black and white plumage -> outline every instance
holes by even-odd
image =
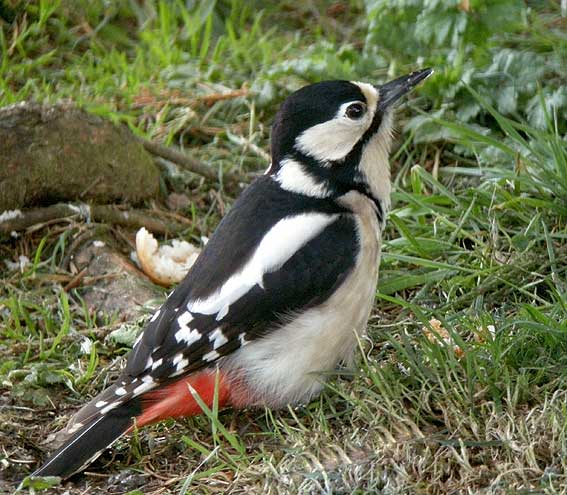
[[[263,405],[279,407],[308,400],[321,390],[324,374],[352,356],[357,336],[364,331],[373,303],[378,273],[381,231],[390,203],[390,178],[388,162],[392,123],[392,103],[431,73],[427,68],[381,86],[345,81],[327,81],[302,88],[285,101],[276,117],[272,134],[272,162],[265,175],[253,182],[242,194],[220,224],[189,273],[150,320],[131,352],[120,379],[76,413],[65,432],[66,441],[35,474],[67,477],[85,467],[108,446],[132,428],[170,417],[198,414],[200,409],[192,394],[196,393],[210,406],[216,393],[220,405],[240,407]]]

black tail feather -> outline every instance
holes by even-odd
[[[125,404],[114,409],[105,414],[94,417],[74,434],[57,450],[51,456],[41,467],[34,472],[31,476],[57,476],[66,478],[83,469],[97,458],[108,447],[121,437],[133,424],[133,418],[132,409]]]

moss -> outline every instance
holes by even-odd
[[[0,205],[0,211],[29,206],[50,204],[57,201],[76,200],[104,203],[123,201],[134,203],[156,196],[159,190],[159,171],[151,157],[131,133],[124,127],[118,127],[101,118],[87,113],[67,103],[52,106],[29,103],[22,103],[0,109]]]

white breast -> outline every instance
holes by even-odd
[[[253,404],[279,407],[308,400],[321,390],[326,372],[332,371],[340,361],[346,361],[351,358],[357,342],[356,334],[361,335],[365,330],[375,296],[380,252],[380,231],[373,203],[369,199],[357,192],[351,192],[344,196],[341,202],[355,213],[360,243],[360,250],[353,271],[338,290],[323,305],[310,309],[280,328],[269,333],[267,337],[251,342],[226,359],[221,365],[223,369],[233,371],[228,375],[237,376],[243,381],[246,397],[233,397],[236,406]]]

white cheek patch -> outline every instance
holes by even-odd
[[[375,114],[379,97],[378,90],[370,84],[352,81],[351,83],[359,87],[365,98],[367,110],[365,114],[358,120],[348,118],[345,114],[347,108],[356,101],[349,102],[342,104],[339,110],[333,119],[316,125],[304,131],[296,140],[296,149],[322,162],[339,161],[347,155],[361,138],[370,126]]]
[[[197,299],[188,303],[188,307],[191,312],[208,315],[217,314],[226,314],[232,304],[238,300],[256,285],[263,287],[263,276],[278,269],[306,244],[339,216],[320,213],[306,213],[285,218],[276,223],[264,236],[251,258],[238,273],[234,274],[216,291],[206,299]]]
[[[322,162],[338,161],[342,159],[347,155],[362,136],[369,125],[365,116],[358,120],[353,120],[344,116],[344,111],[341,106],[341,110],[334,119],[321,123],[307,129],[296,138],[295,146],[301,152]]]
[[[274,178],[279,183],[281,188],[294,193],[303,194],[312,197],[327,197],[329,193],[327,186],[323,184],[316,182],[313,177],[306,172],[300,163],[292,159],[283,159],[280,164],[280,168]]]

